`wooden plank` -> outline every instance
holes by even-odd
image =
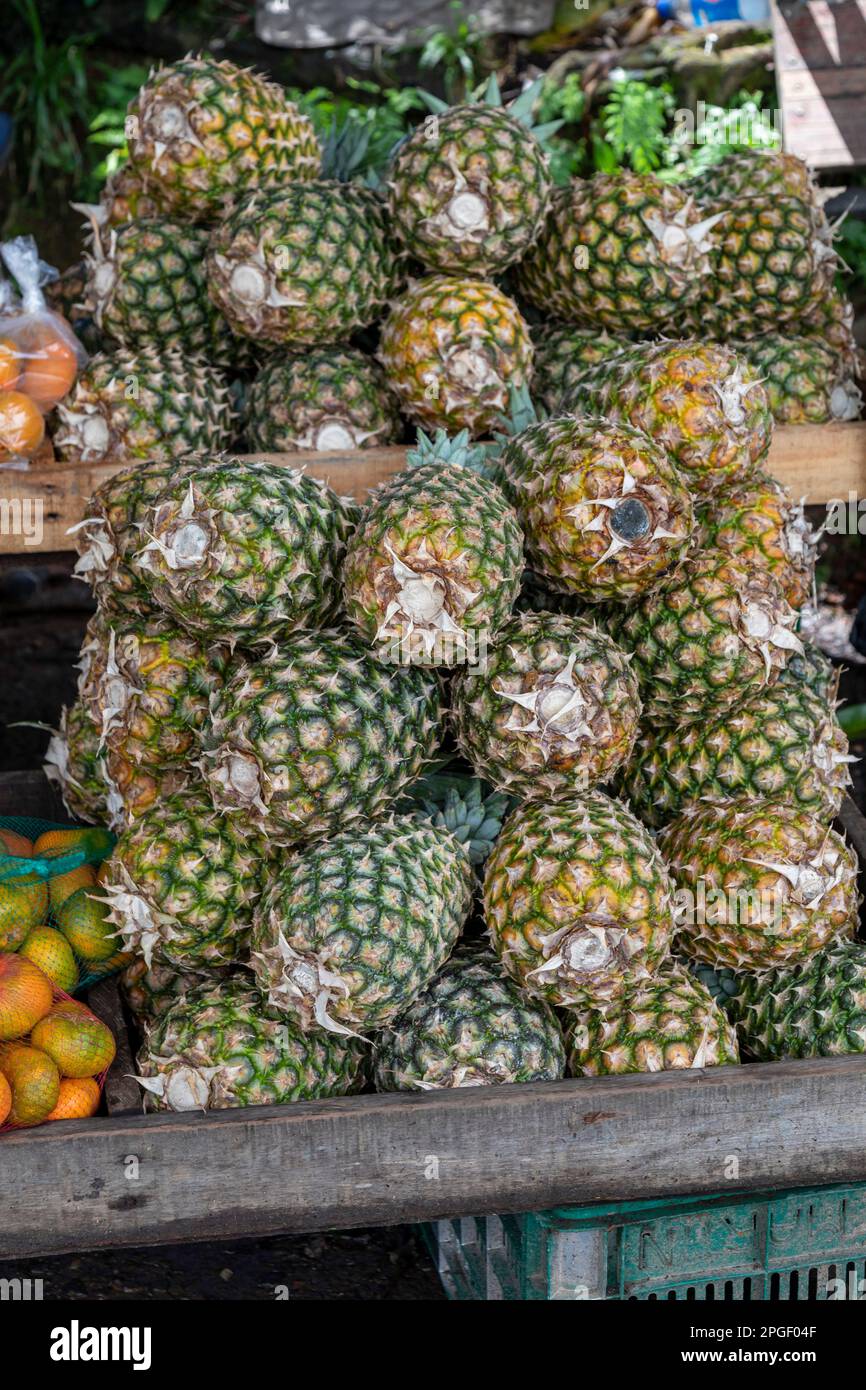
[[[0,474],[0,554],[24,554],[73,549],[67,530],[85,517],[88,499],[97,486],[117,471],[114,465],[95,467],[61,467]],[[810,503],[819,504],[835,498],[847,499],[850,491],[866,496],[866,422],[831,423],[777,428],[768,460],[769,471],[786,484],[797,497],[805,496]],[[298,467],[329,483],[337,492],[364,500],[369,490],[404,467],[406,448],[393,447],[344,453],[262,454],[246,456],[288,467]]]
[[[0,1138],[0,1258],[103,1247],[396,1223],[457,1215],[544,1209],[555,1205],[866,1181],[866,1056],[794,1062],[405,1095],[373,1095],[270,1108],[60,1123]]]
[[[843,0],[829,5],[825,0],[809,0],[805,3],[770,3],[776,67],[785,148],[806,160],[812,167],[826,169],[866,165],[866,121],[862,118],[866,99],[866,0]]]
[[[106,1079],[103,1095],[108,1115],[142,1114],[142,1092],[134,1077],[136,1071],[126,1018],[116,975],[98,983],[88,991],[87,1002],[93,1011],[109,1028],[117,1043],[117,1052]]]

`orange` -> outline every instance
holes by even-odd
[[[73,893],[56,912],[57,925],[63,933],[77,956],[89,962],[103,962],[117,954],[120,942],[117,936],[117,928],[108,918],[109,906],[90,893],[83,887]]]
[[[100,1100],[100,1087],[93,1078],[61,1078],[58,1101],[50,1114],[46,1117],[47,1121],[82,1118],[88,1118],[96,1113]]]
[[[90,864],[84,864],[78,868],[48,879],[49,900],[52,908],[56,910],[78,889],[84,887],[93,889],[96,885],[96,871]]]
[[[0,1044],[0,1069],[11,1089],[12,1104],[8,1117],[9,1123],[23,1126],[37,1124],[45,1120],[57,1104],[60,1087],[60,1075],[56,1065],[47,1054],[33,1046],[17,1042]]]
[[[5,848],[5,853],[21,857],[28,857],[32,856],[33,845],[32,841],[14,831],[0,828],[0,840]]]
[[[33,847],[34,856],[49,857],[53,854],[65,853],[79,846],[84,847],[95,860],[105,858],[111,851],[115,840],[107,830],[97,827],[75,827],[77,828],[57,829],[44,832],[35,841]]]
[[[43,924],[47,915],[49,899],[47,885],[43,880],[32,877],[25,881],[20,879],[7,879],[0,881],[0,951],[16,950],[34,927]]]
[[[49,1012],[53,1003],[53,992],[51,981],[35,963],[19,955],[5,952],[0,954],[0,1040],[20,1038],[29,1033],[35,1024]]]
[[[3,1074],[0,1072],[0,1127],[6,1122],[12,1106],[12,1092],[8,1082]]]
[[[37,325],[27,332],[26,339],[22,344],[26,353],[23,373],[20,382],[20,389],[46,410],[53,407],[68,394],[77,376],[78,360],[74,347],[61,335],[58,324],[47,321]]]
[[[21,359],[18,347],[10,338],[0,337],[0,390],[15,389],[19,384],[21,372]]]
[[[30,457],[37,450],[44,438],[45,430],[44,419],[37,405],[27,394],[11,390],[0,393],[0,460],[10,456]]]
[[[37,1023],[30,1035],[33,1046],[45,1052],[53,1061],[62,1075],[77,1078],[97,1075],[110,1065],[116,1051],[115,1040],[109,1028],[93,1016],[81,1011],[60,1005]]]
[[[72,949],[65,937],[59,931],[47,926],[40,926],[31,931],[17,953],[36,964],[48,977],[58,989],[70,994],[78,985],[79,973]]]

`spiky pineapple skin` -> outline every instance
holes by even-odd
[[[676,566],[689,548],[694,522],[691,496],[663,451],[638,430],[591,417],[576,419],[562,417],[533,424],[512,439],[500,458],[506,489],[524,528],[528,561],[551,588],[577,594],[591,602],[631,599],[658,586],[666,572]],[[641,509],[642,530],[634,543],[620,546],[615,529],[621,509],[627,518],[637,502]],[[623,499],[612,509],[594,499]]]
[[[789,604],[799,610],[812,594],[815,582],[816,540],[805,517],[802,503],[795,502],[785,486],[761,470],[708,502],[699,514],[702,546],[707,550],[720,549],[746,566],[763,568],[778,581]]]
[[[793,805],[829,821],[839,812],[849,778],[845,760],[849,744],[831,706],[805,686],[781,682],[744,701],[718,719],[660,729],[647,728],[623,773],[622,787],[634,809],[649,824],[656,827],[678,816],[686,804],[704,800],[771,799]]]
[[[141,521],[147,539],[136,560],[153,605],[164,609],[186,630],[205,639],[252,646],[299,629],[325,625],[340,607],[339,580],[346,542],[360,511],[353,502],[338,497],[326,485],[297,471],[262,462],[243,461],[226,456],[209,460],[199,456],[152,500]]]
[[[598,1007],[619,996],[630,982],[656,974],[668,954],[673,930],[673,883],[651,835],[625,805],[597,791],[571,801],[547,806],[530,803],[517,808],[507,820],[486,865],[484,889],[485,916],[492,945],[510,976],[533,997],[564,1008]]]
[[[672,964],[656,979],[640,982],[604,1011],[590,1011],[578,1015],[567,1034],[570,1075],[581,1076],[663,1071],[739,1063],[737,1033],[707,988],[680,966]]]
[[[562,1034],[554,1013],[545,1004],[532,1000],[503,974],[497,960],[485,950],[459,947],[414,1002],[382,1031],[376,1041],[374,1083],[379,1092],[424,1090],[483,1085],[513,1084],[562,1078],[566,1066]]]
[[[66,401],[57,406],[62,428],[55,436],[55,445],[64,461],[72,463],[122,463],[134,458],[168,462],[191,451],[220,452],[229,446],[233,433],[233,416],[226,381],[221,371],[176,352],[162,354],[152,347],[137,353],[121,350],[91,358]]]
[[[691,491],[699,496],[726,491],[733,482],[751,475],[769,449],[772,435],[772,413],[758,373],[725,346],[691,341],[634,344],[588,368],[558,408],[601,415],[615,423],[624,423],[644,432],[670,455]]]
[[[389,669],[376,662],[357,639],[344,631],[323,631],[295,636],[265,661],[241,665],[212,702],[210,722],[202,737],[202,770],[215,806],[241,827],[250,825],[276,844],[290,844],[336,832],[347,825],[382,817],[432,758],[439,739],[440,699],[436,678],[418,669]]]
[[[118,227],[130,222],[164,215],[168,210],[158,191],[142,172],[128,162],[114,171],[107,179],[101,190],[95,212],[96,219],[101,226]]]
[[[125,1002],[139,1024],[150,1023],[160,1018],[195,986],[207,984],[213,987],[229,976],[217,968],[212,967],[206,972],[183,971],[154,961],[149,968],[142,957],[137,957],[120,974],[120,989]]]
[[[541,231],[549,202],[551,183],[542,149],[532,132],[502,109],[467,105],[455,107],[422,123],[398,149],[390,175],[390,212],[396,231],[407,251],[432,270],[484,277],[503,272],[527,251]]]
[[[609,780],[630,755],[637,735],[641,708],[637,681],[630,669],[628,657],[592,622],[562,615],[544,613],[516,615],[499,633],[482,669],[459,672],[451,688],[452,719],[458,746],[480,776],[522,799],[547,801],[576,795]]]
[[[103,752],[100,746],[100,732],[82,703],[78,699],[73,705],[63,708],[58,731],[52,736],[45,754],[44,772],[47,778],[57,786],[66,809],[73,818],[92,824],[102,823],[109,814],[109,789]]]
[[[675,720],[697,720],[738,705],[745,696],[775,683],[792,653],[803,646],[792,632],[796,616],[775,579],[765,571],[749,568],[724,553],[698,551],[657,594],[650,594],[631,607],[611,614],[610,633],[632,656],[640,685],[645,717],[669,723]]]
[[[732,976],[733,993],[726,999],[726,1007],[737,1028],[743,1050],[760,1062],[791,1058],[843,1055],[866,1052],[866,948],[861,941],[840,941],[799,962],[756,975],[746,973]]]
[[[244,979],[234,977],[219,984],[207,981],[193,987],[147,1029],[145,1041],[137,1057],[139,1075],[153,1080],[164,1078],[165,1094],[161,1097],[145,1092],[147,1109],[178,1110],[223,1109],[249,1105],[278,1104],[349,1094],[361,1087],[363,1056],[359,1044],[323,1035],[305,1036],[268,1010],[254,987]]]
[[[554,191],[550,215],[532,251],[518,264],[516,278],[520,293],[537,307],[568,323],[602,327],[619,334],[626,325],[630,331],[649,332],[664,328],[688,305],[695,302],[710,268],[705,235],[696,232],[697,242],[687,235],[702,219],[684,191],[654,178],[621,170],[614,174],[598,174],[588,181],[573,180],[569,187]],[[677,227],[676,243],[664,238],[665,227]]]
[[[293,179],[306,182],[318,176],[322,155],[311,121],[288,99],[283,88],[255,72],[229,63],[190,55],[152,74],[130,107],[130,163],[157,190],[161,203],[187,219],[208,221],[220,216],[246,189],[267,187]]]
[[[334,1028],[363,1034],[389,1022],[407,1008],[446,960],[458,938],[472,902],[473,872],[468,852],[449,833],[409,818],[392,818],[378,824],[339,832],[327,841],[311,844],[285,860],[257,910],[249,957],[259,986],[273,1008],[289,1016],[302,1032]]]
[[[532,330],[535,353],[532,386],[532,394],[550,413],[557,413],[564,398],[574,399],[574,394],[581,384],[588,369],[614,356],[629,345],[626,338],[590,328],[581,328],[566,324],[545,322]]]
[[[825,821],[796,806],[783,805],[774,799],[689,806],[678,820],[672,821],[660,834],[659,843],[678,885],[677,948],[685,955],[713,966],[758,971],[803,959],[835,941],[851,937],[857,928],[857,856]]]
[[[384,659],[404,664],[422,660],[434,665],[450,665],[483,657],[484,647],[509,616],[520,585],[523,562],[523,535],[518,519],[499,487],[460,464],[433,462],[408,469],[385,482],[373,494],[360,523],[348,543],[344,571],[344,602],[349,618]],[[402,575],[401,565],[432,584],[451,627],[434,626],[440,615],[416,611],[417,605],[405,595],[415,582]]]
[[[383,326],[379,354],[388,381],[409,418],[423,427],[444,428],[453,434],[465,427],[475,439],[490,431],[509,406],[509,389],[527,386],[531,378],[533,351],[528,328],[515,303],[492,283],[451,275],[434,275],[413,283],[392,302],[390,313]]]
[[[701,202],[712,206],[724,200],[769,197],[794,197],[806,204],[817,204],[816,187],[805,161],[792,154],[779,150],[756,147],[731,150],[688,182],[688,190]]]
[[[399,284],[402,272],[391,244],[380,197],[362,185],[322,180],[251,195],[218,225],[211,238],[205,266],[210,297],[236,333],[271,346],[336,343],[377,320]]]
[[[769,334],[740,343],[738,350],[762,377],[774,419],[781,424],[820,424],[835,420],[857,419],[861,412],[862,396],[851,375],[851,367],[828,345],[811,336],[781,336]]]
[[[323,347],[266,362],[248,390],[244,413],[247,442],[251,449],[276,452],[349,450],[389,445],[399,440],[401,427],[396,404],[386,386],[382,370],[370,357],[355,348]]]
[[[124,948],[138,951],[149,966],[154,962],[193,971],[231,963],[245,950],[254,902],[259,895],[266,872],[266,848],[261,839],[214,812],[203,789],[197,786],[186,793],[161,799],[128,827],[119,838],[105,871],[105,893],[110,902],[110,918],[117,928]]]

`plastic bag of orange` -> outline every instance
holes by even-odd
[[[41,287],[57,274],[40,259],[33,237],[17,237],[0,245],[0,258],[14,279],[20,293],[20,306],[1,306],[9,291],[0,296],[0,467],[25,467],[42,442],[45,432],[44,415],[69,393],[87,356],[65,317],[48,308]]]
[[[85,1118],[97,1113],[103,1082],[117,1050],[111,1030],[83,1004],[56,987],[36,964],[19,953],[0,952],[0,1132],[60,1119]]]

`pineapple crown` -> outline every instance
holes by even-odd
[[[415,447],[407,452],[406,467],[413,468],[433,463],[463,467],[489,479],[495,475],[489,461],[490,445],[472,442],[468,430],[464,429],[454,436],[450,436],[441,428],[433,438],[419,430]]]
[[[517,121],[532,133],[544,149],[548,149],[550,139],[563,125],[563,120],[555,120],[537,125],[533,124],[533,112],[543,86],[543,79],[539,78],[525,87],[518,97],[506,106],[504,102],[496,75],[492,73],[483,88],[469,96],[463,104],[504,109],[511,118]],[[421,91],[420,96],[432,114],[441,115],[453,108],[448,103],[430,93]]]
[[[480,778],[455,770],[431,771],[417,781],[410,790],[407,800],[407,810],[428,820],[437,828],[448,830],[465,846],[474,865],[481,865],[489,855],[500,832],[504,820],[515,803],[507,794],[490,790]]]
[[[322,141],[322,154],[321,177],[341,182],[359,181],[375,191],[382,185],[382,178],[370,159],[370,149],[371,127],[348,116],[340,123],[335,119],[328,129]]]

